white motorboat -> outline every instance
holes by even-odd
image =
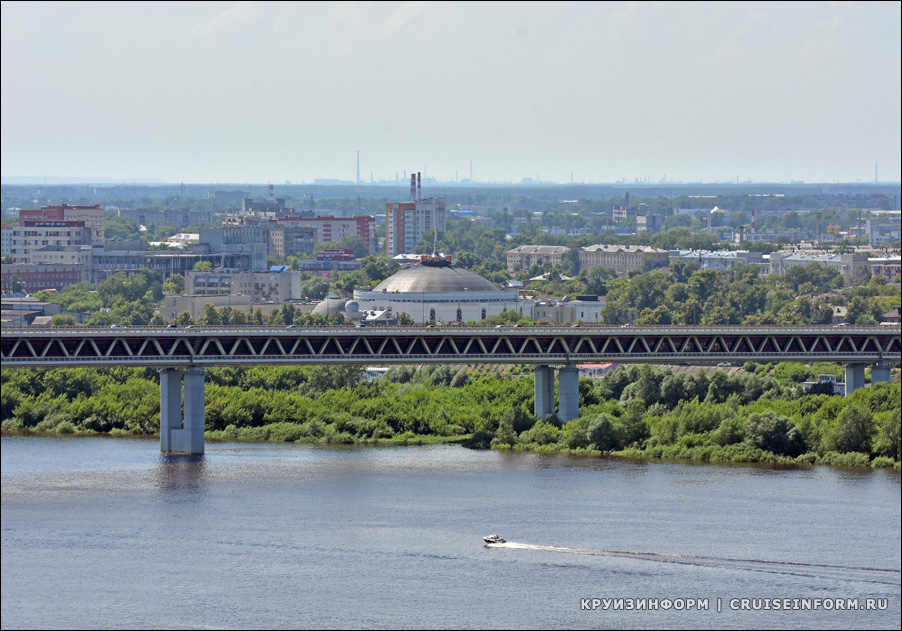
[[[494,535],[484,536],[483,538],[485,542],[490,544],[497,543],[507,543],[504,539],[497,535],[493,534]]]

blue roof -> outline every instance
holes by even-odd
[[[284,266],[271,266],[269,271],[288,271],[290,267]]]

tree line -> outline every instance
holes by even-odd
[[[900,467],[900,398],[899,384],[876,384],[845,397],[803,392],[800,381],[816,372],[839,370],[834,366],[775,369],[767,365],[748,365],[742,374],[677,373],[666,367],[622,367],[597,380],[579,380],[580,418],[563,424],[555,417],[537,422],[531,415],[534,403],[532,370],[525,366],[479,374],[460,366],[392,367],[381,380],[368,380],[359,367],[337,365],[313,367],[228,367],[207,369],[205,423],[209,439],[346,443],[437,438],[464,440],[472,447],[708,460],[822,463]],[[3,431],[65,433],[154,434],[159,432],[160,402],[158,374],[155,370],[134,368],[1,370],[0,413]]]

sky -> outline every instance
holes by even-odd
[[[608,183],[642,181],[873,182],[900,182],[901,57],[900,2],[14,2],[2,1],[2,121],[0,175],[97,178],[196,183],[310,183],[317,179],[357,180],[357,152],[361,181],[393,180],[415,171],[444,182],[474,180]]]

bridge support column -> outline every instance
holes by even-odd
[[[201,368],[192,367],[184,373],[184,424],[182,418],[182,373],[175,369],[168,368],[160,370],[161,398],[161,418],[160,422],[161,452],[204,454],[204,374]]]
[[[558,376],[558,386],[559,406],[558,417],[564,422],[578,418],[579,414],[579,372],[575,365],[569,364],[559,369]]]
[[[535,383],[534,387],[535,397],[535,405],[534,409],[536,418],[542,420],[554,413],[554,402],[555,398],[554,385],[554,369],[549,366],[537,366],[535,369]]]
[[[847,364],[845,368],[845,375],[846,387],[845,396],[851,395],[854,390],[864,387],[865,383],[865,379],[864,375],[865,371],[865,364]]]
[[[891,379],[890,365],[883,363],[879,363],[872,366],[871,373],[871,381],[872,385],[881,382],[885,382],[889,383]]]

